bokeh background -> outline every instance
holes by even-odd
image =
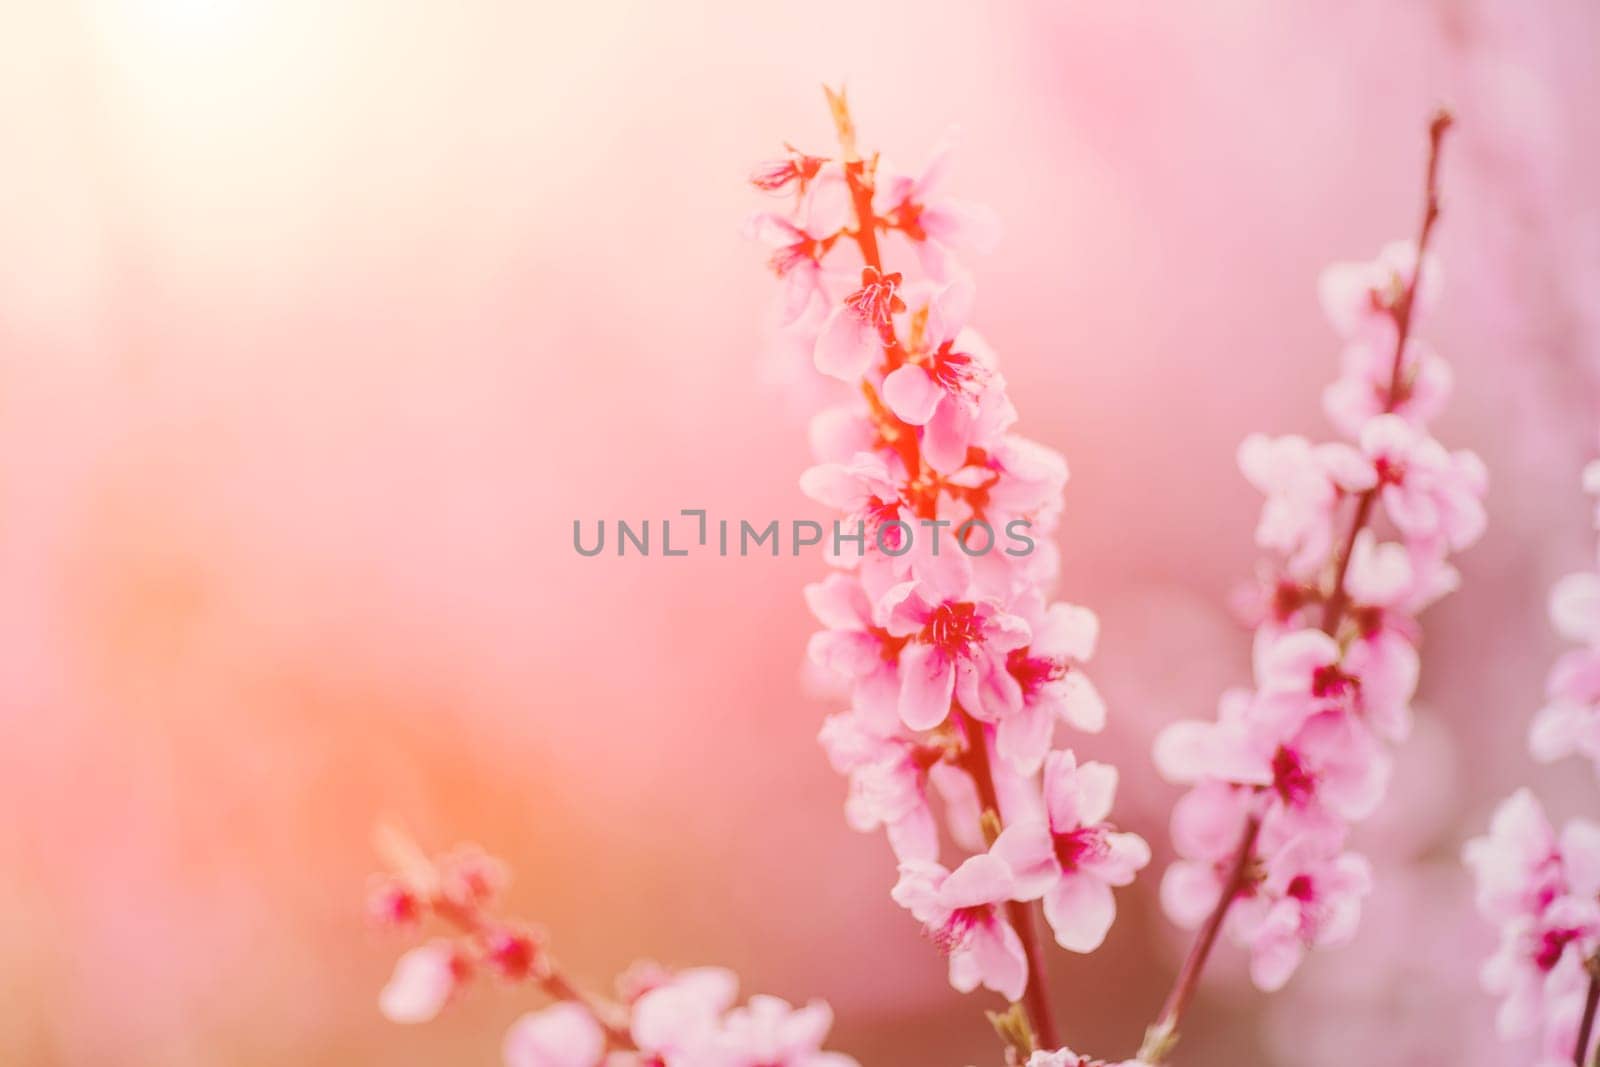
[[[1600,339],[1599,9],[1590,3],[1224,1],[1203,5],[883,3],[435,3],[430,0],[5,0],[0,5],[0,811],[0,1060],[29,1067],[490,1064],[523,995],[487,988],[432,1025],[402,1030],[378,1019],[374,997],[401,946],[362,920],[373,823],[388,817],[437,847],[472,838],[515,865],[511,906],[549,926],[570,969],[599,984],[636,956],[736,966],[750,989],[833,1001],[836,1045],[875,1067],[994,1062],[993,1037],[887,893],[894,871],[882,840],[852,834],[813,734],[827,707],[802,685],[803,583],[822,571],[818,559],[578,559],[569,545],[573,518],[657,516],[696,505],[733,518],[812,514],[798,492],[808,395],[762,348],[772,283],[739,224],[760,202],[741,179],[784,141],[830,143],[819,83],[847,81],[865,139],[910,166],[958,126],[957,192],[996,206],[1008,237],[979,268],[979,324],[999,348],[1028,432],[1070,458],[1063,594],[1101,612],[1105,639],[1094,672],[1114,711],[1110,729],[1078,750],[1123,765],[1122,817],[1168,856],[1164,815],[1176,793],[1150,771],[1148,740],[1165,721],[1209,712],[1220,688],[1245,678],[1247,647],[1225,604],[1254,564],[1255,497],[1234,469],[1233,448],[1249,430],[1325,432],[1317,401],[1337,354],[1313,294],[1318,269],[1414,231],[1426,114],[1447,101],[1461,118],[1445,159],[1445,304],[1425,332],[1455,364],[1460,386],[1440,434],[1483,454],[1493,474],[1490,535],[1464,558],[1465,589],[1428,617],[1422,723],[1383,818],[1364,833],[1381,875],[1359,943],[1315,958],[1279,998],[1250,991],[1225,952],[1181,1053],[1188,1065],[1502,1065],[1472,973],[1487,948],[1454,856],[1512,785],[1532,781],[1558,816],[1597,810],[1600,793],[1586,767],[1534,768],[1521,741],[1558,642],[1543,618],[1547,585],[1593,559],[1591,517],[1577,474],[1595,451]],[[1123,917],[1102,953],[1054,960],[1058,1006],[1073,1044],[1105,1056],[1130,1055],[1182,948],[1153,905],[1155,876],[1123,896]]]

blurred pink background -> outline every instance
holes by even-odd
[[[961,128],[954,190],[998,209],[1008,238],[978,269],[978,323],[1000,351],[1027,432],[1070,460],[1063,594],[1102,613],[1105,640],[1093,673],[1114,709],[1109,731],[1076,747],[1123,765],[1122,816],[1169,857],[1164,816],[1175,794],[1149,768],[1148,739],[1167,720],[1209,712],[1221,687],[1245,678],[1247,644],[1224,610],[1230,588],[1253,569],[1256,498],[1233,467],[1234,446],[1250,430],[1326,434],[1317,399],[1337,354],[1314,300],[1318,269],[1414,231],[1426,113],[1446,101],[1461,119],[1445,161],[1445,305],[1425,332],[1456,365],[1459,390],[1440,435],[1482,453],[1493,474],[1490,536],[1464,558],[1465,590],[1429,616],[1420,729],[1383,820],[1365,832],[1381,878],[1358,945],[1316,957],[1276,999],[1246,989],[1225,953],[1178,1055],[1185,1065],[1501,1065],[1473,973],[1486,948],[1455,853],[1514,783],[1534,782],[1558,817],[1597,808],[1587,769],[1535,769],[1521,743],[1558,641],[1543,619],[1547,585],[1593,556],[1578,470],[1595,453],[1600,337],[1599,11],[1591,3],[1393,2],[1140,5],[490,3],[135,0],[0,5],[0,825],[0,1059],[19,1065],[491,1064],[525,994],[484,989],[433,1025],[403,1030],[378,1019],[374,997],[401,945],[362,923],[374,821],[401,820],[433,847],[473,838],[514,864],[513,909],[544,922],[574,973],[599,984],[636,956],[733,965],[751,990],[833,1001],[836,1046],[877,1067],[995,1062],[979,1001],[949,992],[937,957],[887,895],[894,867],[882,840],[851,834],[814,735],[827,706],[802,689],[803,584],[823,571],[820,559],[578,559],[570,522],[705,507],[728,517],[803,516],[804,398],[782,388],[761,348],[772,281],[739,224],[759,202],[742,177],[786,140],[818,150],[831,143],[819,83],[846,81],[866,141],[914,166],[950,126]],[[1087,959],[1055,954],[1057,1000],[1071,1044],[1108,1057],[1132,1054],[1182,947],[1154,906],[1155,872],[1130,895],[1107,948]]]

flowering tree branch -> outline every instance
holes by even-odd
[[[1417,264],[1408,284],[1391,309],[1395,330],[1395,342],[1383,411],[1392,412],[1404,398],[1406,363],[1405,355],[1413,320],[1413,307],[1427,261],[1427,253],[1435,225],[1440,215],[1439,168],[1444,137],[1453,122],[1452,114],[1441,108],[1429,124],[1429,144],[1424,185],[1424,208],[1417,241]],[[1331,592],[1324,605],[1321,627],[1329,635],[1336,634],[1350,597],[1345,580],[1358,537],[1370,520],[1381,487],[1375,486],[1360,493],[1347,538],[1336,557],[1338,561]]]
[[[1500,1000],[1495,1029],[1504,1040],[1538,1039],[1538,1067],[1582,1066],[1600,1057],[1594,1036],[1600,1000],[1600,823],[1576,817],[1556,831],[1532,791],[1523,787],[1498,805],[1486,834],[1467,842],[1461,857],[1476,879],[1476,910],[1497,930],[1500,945],[1479,973],[1485,990]],[[1558,658],[1546,677],[1546,704],[1536,713],[1529,734],[1529,751],[1543,763],[1578,755],[1589,759],[1600,773],[1600,565],[1561,578],[1549,594],[1549,615],[1558,633],[1579,645]],[[1583,484],[1591,494],[1600,495],[1600,460],[1585,468]]]
[[[1256,643],[1257,691],[1227,695],[1217,725],[1179,723],[1158,740],[1157,760],[1169,778],[1196,786],[1174,815],[1174,834],[1186,859],[1169,870],[1163,896],[1175,918],[1200,917],[1198,933],[1138,1057],[1156,1065],[1169,1055],[1219,934],[1233,918],[1240,938],[1253,945],[1253,976],[1264,989],[1280,986],[1308,946],[1348,938],[1371,876],[1363,858],[1342,851],[1347,822],[1365,816],[1381,796],[1389,764],[1373,737],[1399,742],[1409,729],[1409,701],[1418,670],[1410,617],[1456,581],[1443,555],[1475,540],[1482,527],[1482,468],[1471,454],[1449,455],[1421,431],[1423,421],[1441,402],[1449,371],[1411,336],[1416,313],[1423,301],[1430,242],[1440,212],[1439,161],[1451,117],[1442,110],[1430,122],[1422,223],[1415,244],[1387,250],[1373,266],[1332,269],[1323,279],[1324,304],[1348,342],[1345,374],[1324,396],[1329,415],[1361,445],[1312,445],[1300,438],[1249,439],[1239,455],[1247,476],[1269,496],[1256,538],[1285,557],[1281,579],[1263,598]],[[1399,544],[1379,545],[1369,529],[1381,506],[1401,535]],[[1335,535],[1337,514],[1351,511],[1342,535]],[[1236,916],[1241,901],[1250,901],[1251,915]]]

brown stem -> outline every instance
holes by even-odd
[[[1585,1067],[1585,1060],[1595,1023],[1597,1008],[1600,1008],[1600,956],[1586,962],[1586,968],[1590,974],[1590,978],[1578,1035],[1573,1054],[1574,1067]]]
[[[1232,904],[1245,888],[1251,876],[1251,863],[1255,843],[1261,828],[1260,817],[1251,815],[1234,855],[1227,879],[1217,902],[1201,927],[1180,969],[1179,974],[1156,1022],[1148,1031],[1137,1059],[1148,1064],[1160,1064],[1176,1041],[1178,1025],[1195,993],[1201,976]]]
[[[1220,898],[1200,930],[1158,1018],[1148,1031],[1139,1058],[1152,1065],[1161,1063],[1177,1041],[1179,1025],[1196,989],[1201,975],[1228,912],[1248,878],[1252,850],[1260,830],[1259,819],[1252,817],[1232,861],[1230,877]],[[1412,323],[1412,313],[1430,240],[1440,212],[1438,174],[1443,139],[1453,120],[1448,110],[1437,110],[1429,125],[1429,144],[1424,186],[1424,207],[1417,244],[1417,262],[1408,285],[1390,310],[1396,325],[1396,343],[1384,412],[1392,411],[1398,404],[1404,376],[1404,353]],[[1337,631],[1349,601],[1345,583],[1355,541],[1371,516],[1379,490],[1378,486],[1359,495],[1350,528],[1338,554],[1332,587],[1324,606],[1321,628],[1331,636]]]
[[[1028,977],[1022,1000],[1039,1047],[1051,1050],[1059,1048],[1061,1043],[1052,1012],[1039,933],[1032,904],[1013,900],[1006,903],[1006,918],[1017,931],[1027,961]],[[998,798],[982,724],[956,710],[963,720],[968,748],[965,763],[975,782],[981,807],[986,819],[991,816],[995,827],[1001,826]]]

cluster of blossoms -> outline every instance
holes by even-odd
[[[778,997],[758,995],[737,1006],[737,979],[729,970],[707,967],[670,971],[650,962],[637,963],[617,980],[615,1000],[603,1000],[585,993],[560,972],[538,932],[495,916],[491,908],[507,881],[503,865],[472,847],[431,860],[395,834],[385,841],[394,872],[378,878],[370,894],[372,917],[385,926],[413,929],[432,919],[449,931],[403,953],[379,998],[380,1011],[393,1022],[420,1023],[431,1019],[481,973],[540,989],[553,1003],[518,1019],[504,1036],[503,1059],[506,1067],[858,1067],[853,1058],[821,1049],[833,1021],[829,1007],[818,1000],[798,1009]]]
[[[783,347],[811,352],[816,370],[849,386],[850,402],[815,415],[810,436],[816,462],[800,479],[807,495],[875,531],[863,552],[830,555],[837,571],[806,589],[807,603],[822,625],[808,649],[850,707],[826,720],[819,737],[834,767],[849,778],[847,817],[857,830],[883,828],[900,867],[892,898],[910,912],[948,959],[950,982],[964,993],[982,986],[1026,1006],[1033,1035],[1054,1046],[1034,939],[1031,903],[1039,900],[1058,944],[1077,953],[1098,948],[1115,918],[1113,887],[1127,885],[1151,857],[1144,840],[1109,823],[1117,770],[1053,746],[1059,722],[1090,732],[1102,729],[1106,709],[1083,670],[1097,639],[1097,619],[1088,609],[1047,599],[1059,565],[1046,536],[1028,553],[984,554],[972,542],[978,530],[1021,522],[1047,536],[1059,514],[1068,468],[1059,453],[1011,432],[1017,417],[992,348],[971,326],[975,290],[955,256],[993,243],[989,213],[943,195],[944,153],[917,176],[899,175],[875,156],[861,156],[842,96],[830,95],[843,149],[836,159],[796,152],[757,171],[757,186],[791,198],[787,211],[758,214],[750,230],[772,248],[771,265],[782,281]],[[941,854],[944,835],[961,852],[953,867]],[[914,274],[885,266],[897,252]],[[913,524],[949,537],[912,537]]]
[[[1477,880],[1477,909],[1499,932],[1499,949],[1486,963],[1480,976],[1486,991],[1502,999],[1496,1019],[1498,1034],[1507,1040],[1539,1036],[1543,1067],[1587,1062],[1600,977],[1600,825],[1581,819],[1570,820],[1557,834],[1532,792],[1522,788],[1502,803],[1493,816],[1488,834],[1467,843],[1462,856]],[[1549,616],[1560,634],[1584,646],[1558,658],[1547,679],[1547,704],[1536,714],[1529,740],[1534,757],[1548,762],[1573,753],[1600,762],[1600,573],[1593,569],[1566,576],[1552,590]],[[1600,494],[1600,462],[1585,470],[1585,489]]]
[[[1176,723],[1158,738],[1154,756],[1165,778],[1192,787],[1173,811],[1172,834],[1180,858],[1164,875],[1161,901],[1172,920],[1216,936],[1218,926],[1250,951],[1251,977],[1265,991],[1283,986],[1310,948],[1350,938],[1372,879],[1367,860],[1346,848],[1351,824],[1371,814],[1385,793],[1391,762],[1387,747],[1407,738],[1419,668],[1417,613],[1458,584],[1449,556],[1475,542],[1484,528],[1485,467],[1472,452],[1446,450],[1427,431],[1450,391],[1450,367],[1411,331],[1439,294],[1439,270],[1425,246],[1438,208],[1431,164],[1424,226],[1419,241],[1390,244],[1371,262],[1336,264],[1324,272],[1320,288],[1324,310],[1345,344],[1341,375],[1323,394],[1325,411],[1345,440],[1315,444],[1299,436],[1251,436],[1238,451],[1243,475],[1266,496],[1255,538],[1277,561],[1248,597],[1253,634],[1253,687],[1225,692],[1215,721]],[[1447,119],[1433,126],[1434,161]]]
[[[788,204],[750,220],[781,282],[781,349],[803,355],[848,400],[814,415],[802,491],[863,532],[849,554],[838,537],[825,554],[834,571],[805,590],[820,625],[808,657],[847,709],[826,719],[818,740],[848,784],[846,819],[859,831],[883,830],[899,867],[892,893],[947,959],[950,983],[962,993],[986,987],[1012,1004],[990,1016],[1013,1067],[1113,1067],[1067,1049],[1054,1031],[1035,910],[1064,950],[1086,954],[1101,946],[1116,916],[1115,893],[1151,861],[1146,841],[1111,822],[1118,771],[1056,745],[1059,725],[1099,732],[1107,709],[1084,670],[1099,635],[1092,611],[1050,599],[1060,566],[1051,541],[1069,472],[1060,454],[1012,432],[1018,417],[992,349],[971,326],[975,290],[957,257],[995,242],[993,216],[942,193],[946,153],[915,176],[861,153],[842,93],[828,93],[840,149],[828,157],[795,151],[758,168],[753,184]],[[1166,1058],[1215,938],[1225,928],[1252,950],[1252,973],[1263,989],[1281,986],[1310,947],[1348,938],[1372,878],[1365,860],[1345,848],[1351,824],[1373,811],[1387,786],[1388,746],[1406,738],[1418,672],[1416,614],[1458,583],[1448,558],[1481,535],[1485,473],[1474,455],[1448,452],[1426,430],[1450,391],[1450,368],[1410,332],[1439,289],[1426,244],[1438,212],[1435,173],[1445,115],[1432,125],[1426,218],[1417,243],[1391,245],[1372,263],[1337,265],[1323,277],[1323,303],[1346,345],[1342,377],[1325,392],[1326,411],[1348,441],[1315,445],[1300,437],[1251,437],[1239,451],[1245,474],[1267,497],[1256,539],[1280,561],[1253,596],[1255,687],[1224,694],[1217,722],[1175,724],[1157,741],[1156,760],[1169,779],[1192,787],[1173,814],[1177,861],[1161,885],[1167,911],[1202,930],[1139,1057],[1114,1067],[1149,1067]],[[731,973],[635,966],[607,1000],[583,992],[559,971],[539,935],[490,911],[504,878],[499,865],[470,850],[433,860],[397,836],[388,842],[392,872],[374,888],[374,911],[389,925],[439,922],[451,931],[404,954],[379,1002],[400,1023],[428,1020],[480,972],[535,986],[554,1003],[517,1021],[504,1041],[506,1067],[851,1067],[853,1059],[820,1050],[832,1020],[828,1007],[757,996],[739,1008]],[[1586,958],[1600,865],[1574,861],[1596,851],[1556,846],[1547,826],[1533,851],[1518,834],[1533,820],[1519,807],[1479,864],[1516,892],[1495,895],[1496,907],[1521,909],[1506,989],[1522,999],[1554,996],[1547,982],[1531,993],[1524,959]],[[1589,751],[1595,702],[1574,676],[1552,691],[1561,706],[1540,729],[1548,747]],[[1567,610],[1600,649],[1600,587],[1583,587]],[[997,528],[1027,548],[991,552]]]

